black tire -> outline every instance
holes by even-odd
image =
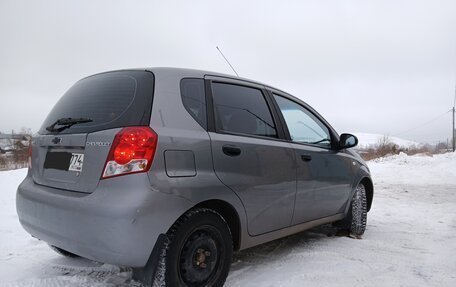
[[[204,208],[198,208],[188,212],[179,219],[172,227],[168,233],[168,243],[166,247],[165,266],[165,282],[166,286],[186,286],[190,287],[197,286],[223,286],[229,271],[232,259],[233,250],[233,246],[231,233],[227,224],[221,215],[212,210]]]
[[[367,221],[367,200],[365,186],[360,183],[357,187],[354,193],[351,201],[349,210],[345,218],[340,222],[336,225],[340,227],[340,229],[349,233],[349,236],[356,238],[360,238],[364,233],[366,229]]]
[[[363,184],[359,184],[355,192],[352,202],[351,206],[352,212],[352,218],[350,228],[350,234],[356,236],[362,236],[366,230],[367,220],[367,201],[366,192],[365,188]]]
[[[59,248],[55,246],[49,245],[51,249],[60,255],[70,258],[74,258],[81,257],[77,255],[60,248]]]

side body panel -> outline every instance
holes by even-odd
[[[368,179],[372,183],[373,181],[369,170],[366,163],[362,159],[355,151],[349,149],[344,151],[345,157],[349,159],[352,163],[355,162],[354,167],[354,171],[353,180],[351,186],[351,192],[349,198],[350,199],[352,198],[356,188],[364,179]],[[371,186],[371,194],[367,194],[368,204],[368,212],[372,205],[374,190],[373,186]],[[349,205],[348,203],[344,211],[348,213]]]
[[[219,179],[239,196],[244,206],[246,214],[249,234],[254,236],[287,227],[291,224],[296,191],[296,169],[294,152],[289,143],[283,140],[283,134],[278,118],[268,94],[263,86],[236,79],[229,79],[212,76],[206,76],[206,88],[208,113],[209,123],[209,134],[211,139],[214,169]],[[261,128],[261,124],[267,123],[268,115],[272,120],[270,126],[275,128],[277,138],[255,135]],[[223,92],[219,89],[214,89],[215,85],[237,86],[240,90],[235,89]],[[256,91],[253,99],[250,94],[243,94],[242,89]],[[234,102],[230,104],[230,99],[234,98],[240,101],[238,107]],[[222,117],[232,116],[229,120],[222,125]],[[230,112],[222,111],[226,107],[231,108]],[[255,110],[256,106],[252,102],[263,109]],[[236,150],[235,154],[230,153],[232,149]],[[246,97],[246,102],[240,102]],[[214,94],[216,90],[218,94]]]
[[[287,227],[291,222],[296,191],[296,174],[294,153],[289,144],[284,142],[223,134],[210,133],[215,171],[222,182],[235,192],[241,198],[247,214],[249,234],[256,235]],[[241,150],[241,154],[237,156],[228,156],[221,151],[225,145],[235,146]]]
[[[179,74],[174,71],[161,70],[155,74],[156,80],[154,102],[150,125],[159,136],[159,140],[153,164],[148,175],[152,192],[164,193],[187,200],[190,204],[189,208],[206,201],[216,199],[226,202],[234,208],[238,215],[241,228],[240,233],[242,237],[247,231],[246,214],[240,199],[232,190],[228,188],[217,178],[213,167],[210,138],[207,131],[201,127],[183,106],[180,88],[180,82],[182,78],[198,78],[191,71],[183,70]],[[177,153],[184,154],[186,162],[190,161],[189,151],[192,155],[196,172],[192,173],[190,168],[179,176],[179,174],[166,169],[172,159],[168,155]],[[170,227],[182,215],[187,211],[177,208],[170,203],[167,207],[173,211],[174,217],[165,223]],[[161,204],[168,205],[167,201]]]
[[[298,169],[297,176],[297,190],[295,210],[293,220],[293,224],[297,224],[329,216],[343,212],[351,191],[354,172],[354,167],[351,161],[341,153],[327,149],[298,144],[292,144],[296,152]],[[307,161],[302,160],[302,156],[312,158]],[[311,181],[312,186],[309,186]]]
[[[349,193],[345,199],[345,202],[337,213],[312,220],[307,220],[301,223],[297,223],[295,219],[292,225],[286,228],[264,234],[257,236],[253,236],[243,235],[241,249],[245,249],[260,244],[274,240],[300,232],[324,224],[340,220],[344,218],[349,209],[349,203],[355,191],[356,187],[362,179],[367,178],[371,180],[370,173],[365,164],[356,154],[356,153],[350,150],[344,150],[339,152],[339,156],[350,162],[353,166],[352,170],[353,174],[351,178],[352,182],[350,184]],[[299,206],[296,206],[295,210],[295,214],[299,212]],[[313,191],[309,193],[309,198],[311,195]],[[306,202],[304,206],[309,206]],[[356,162],[355,166],[352,162]],[[300,193],[303,193],[302,188]]]

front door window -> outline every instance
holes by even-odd
[[[329,130],[320,120],[309,111],[300,105],[292,101],[280,96],[274,94],[274,97],[285,119],[291,138],[292,142],[302,143],[320,146],[327,148],[331,148],[331,139]]]

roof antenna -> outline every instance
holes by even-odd
[[[235,73],[237,77],[239,77],[238,73],[236,71],[225,56],[219,48],[217,45],[216,48],[220,53],[225,60],[234,72]]]

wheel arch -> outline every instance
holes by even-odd
[[[236,251],[240,250],[241,242],[241,224],[238,212],[236,210],[231,204],[222,200],[215,199],[211,200],[204,201],[199,203],[192,208],[205,208],[213,210],[220,214],[227,223],[231,233],[233,242],[233,249]]]
[[[365,188],[366,192],[367,202],[367,211],[370,211],[372,204],[373,200],[374,190],[373,184],[371,179],[367,177],[363,177],[360,181],[360,184],[363,184]]]

